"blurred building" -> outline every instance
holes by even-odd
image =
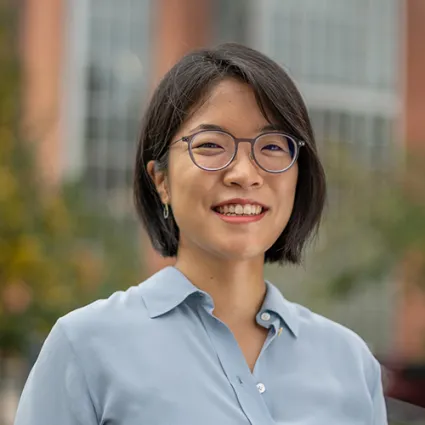
[[[119,220],[132,217],[131,192],[132,169],[140,115],[145,101],[157,80],[182,54],[193,48],[225,41],[238,41],[259,49],[281,63],[295,79],[307,102],[319,142],[334,140],[358,146],[364,161],[372,167],[385,166],[395,144],[404,141],[413,147],[425,141],[425,49],[425,1],[418,0],[119,0],[24,0],[22,19],[22,49],[25,61],[24,118],[31,135],[39,144],[40,157],[46,176],[53,184],[63,178],[80,178],[88,191],[88,201],[101,204]],[[418,344],[425,331],[425,299],[419,295],[412,299],[400,296],[395,303],[382,291],[347,304],[340,307],[341,314],[349,315],[348,324],[353,324],[378,352],[412,360],[421,349]],[[162,265],[162,261],[150,251],[148,262],[154,270]],[[380,331],[369,334],[372,322]]]

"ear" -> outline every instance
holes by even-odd
[[[152,160],[147,163],[147,171],[153,182],[163,204],[169,204],[170,202],[169,190],[168,179],[165,171],[159,171],[156,164],[156,161]]]

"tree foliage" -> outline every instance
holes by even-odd
[[[47,187],[41,179],[36,158],[37,140],[30,143],[20,137],[19,126],[19,65],[13,37],[13,25],[7,22],[11,17],[12,9],[6,10],[7,2],[2,5],[0,16],[3,21],[0,30],[0,51],[2,74],[0,81],[0,351],[24,351],[30,338],[45,336],[58,317],[97,298],[107,296],[113,291],[136,283],[140,273],[138,263],[137,236],[131,223],[127,226],[110,218],[104,211],[89,209],[84,201],[81,184],[66,184],[53,188]]]
[[[355,154],[340,147],[332,150],[336,154],[329,157],[329,178],[331,189],[331,197],[324,227],[324,237],[316,260],[321,262],[326,282],[325,291],[337,297],[344,297],[366,285],[383,283],[391,275],[419,289],[425,289],[425,150],[412,152],[394,146],[393,159],[379,168],[374,165],[368,167],[356,160]],[[336,195],[332,201],[332,194]]]

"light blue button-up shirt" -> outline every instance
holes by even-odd
[[[353,332],[298,305],[287,301],[273,285],[268,282],[265,301],[257,316],[257,322],[270,331],[252,374],[235,339],[226,325],[213,316],[213,303],[211,297],[197,288],[175,268],[169,266],[141,284],[73,312],[60,319],[51,331],[25,386],[18,410],[15,425],[259,425],[285,424],[308,425],[387,425],[379,365],[364,342]]]

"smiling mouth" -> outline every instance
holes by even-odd
[[[226,204],[228,205],[219,206],[212,209],[221,215],[233,217],[241,216],[239,217],[248,216],[259,216],[267,210],[260,205],[250,204],[240,205],[242,204]]]

